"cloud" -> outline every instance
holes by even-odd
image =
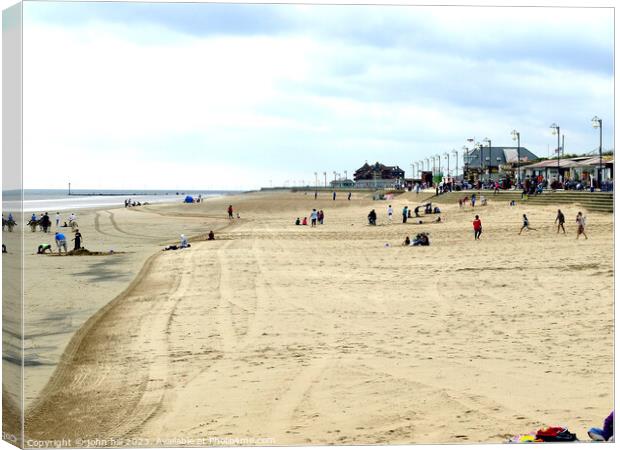
[[[268,180],[311,179],[314,172],[354,170],[367,159],[408,167],[412,161],[463,146],[466,138],[487,136],[499,145],[512,145],[510,130],[520,129],[524,146],[543,156],[554,142],[547,125],[558,121],[567,135],[567,147],[576,152],[594,149],[596,138],[588,121],[595,113],[605,119],[605,142],[613,136],[613,13],[601,9],[452,8],[279,5],[149,4],[85,4],[28,2],[24,44],[24,137],[27,187],[63,187],[67,177],[83,179],[75,184],[100,183],[109,189],[131,181],[138,187],[168,188],[241,188],[267,185]]]

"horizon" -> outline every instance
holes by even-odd
[[[509,133],[516,128],[521,134],[521,145],[540,157],[552,157],[557,143],[548,126],[557,122],[566,138],[565,153],[588,153],[598,148],[598,134],[589,121],[595,115],[603,118],[603,149],[613,148],[613,8],[516,8],[424,6],[263,4],[83,3],[34,2],[24,4],[24,103],[24,185],[29,189],[63,189],[69,180],[92,188],[170,190],[183,183],[195,190],[247,190],[290,184],[314,185],[314,173],[353,172],[367,160],[402,167],[409,176],[412,163],[431,156],[462,149],[468,138],[488,138],[498,147],[516,146]],[[462,23],[480,32],[463,34]]]

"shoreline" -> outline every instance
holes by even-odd
[[[484,239],[478,243],[470,242],[469,217],[474,210],[459,210],[457,205],[442,205],[448,221],[443,224],[387,224],[382,215],[387,203],[357,196],[350,202],[319,198],[318,203],[302,193],[247,193],[198,205],[153,206],[140,211],[95,212],[101,232],[119,236],[122,229],[130,240],[140,234],[149,236],[144,245],[162,245],[158,231],[178,229],[180,221],[205,229],[205,221],[224,226],[213,243],[194,241],[191,249],[175,252],[150,252],[128,284],[101,308],[91,314],[63,350],[62,363],[38,399],[27,408],[29,430],[37,430],[33,437],[122,436],[135,438],[237,435],[246,428],[259,437],[276,437],[276,444],[331,443],[360,443],[501,442],[503,434],[527,432],[537,424],[563,423],[583,435],[583,427],[605,413],[604,396],[594,402],[569,388],[597,376],[596,393],[613,381],[609,376],[610,355],[589,344],[598,331],[588,324],[598,319],[573,308],[575,294],[599,302],[598,311],[613,307],[613,301],[580,288],[586,277],[597,277],[600,293],[610,289],[606,263],[591,271],[572,272],[574,237],[554,243],[572,276],[563,283],[568,296],[537,304],[529,298],[521,305],[529,314],[561,309],[569,316],[559,322],[565,325],[580,317],[575,339],[561,345],[567,334],[562,326],[545,335],[525,317],[519,318],[515,328],[510,286],[498,285],[493,274],[522,277],[511,255],[534,250],[556,236],[548,230],[504,242],[501,237],[512,225],[503,217],[511,211],[499,203],[476,209],[486,220]],[[491,297],[478,287],[463,291],[463,280],[472,280],[461,257],[449,251],[460,239],[463,250],[487,261],[492,256],[503,272],[480,272],[491,290]],[[587,377],[580,376],[581,357],[564,364],[545,354],[546,364],[557,376],[546,376],[538,343],[544,337],[546,346],[562,345],[598,355]],[[611,233],[612,216],[590,213],[594,238],[579,244],[583,252],[608,251],[599,236]],[[563,398],[578,410],[579,420],[552,407],[533,413],[548,394],[546,379],[563,388]],[[417,283],[407,298],[374,296],[371,292],[434,273],[452,274],[432,280],[429,286]],[[459,403],[473,409],[459,434],[445,435],[434,429],[423,430],[444,415],[462,414]],[[291,225],[294,218],[316,204],[327,211],[327,223],[316,229]],[[397,246],[405,233],[431,232],[432,247],[412,249]],[[556,264],[540,263],[533,291],[547,297],[546,283],[554,281]],[[550,206],[520,205],[513,212],[518,227],[518,214],[525,209],[535,223],[554,211]],[[225,208],[230,200],[243,218],[228,230]],[[369,207],[377,208],[381,218],[378,227],[366,227],[364,217]],[[414,204],[410,194],[392,199],[397,213],[405,202]],[[331,411],[328,399],[338,394],[343,412]],[[516,377],[507,392],[497,390],[499,380]],[[600,339],[607,339],[614,326],[599,324]],[[493,331],[502,330],[519,345],[494,337]],[[434,411],[412,401],[409,395],[420,395]],[[355,387],[349,395],[342,384],[343,373]],[[313,298],[319,279],[326,298]],[[207,426],[194,422],[198,416],[214,418]],[[395,403],[392,388],[408,394]],[[364,414],[356,419],[344,411],[363,409]],[[121,394],[123,387],[134,386],[136,394]],[[79,425],[69,418],[76,413],[84,418]],[[482,313],[486,319],[485,328],[477,328]],[[523,422],[510,416],[518,413],[528,419]],[[249,415],[235,418],[238,407]],[[450,372],[468,374],[457,380]],[[328,423],[345,430],[335,433]],[[97,410],[79,405],[102,405]],[[459,402],[445,401],[446,394]],[[491,427],[496,435],[484,435]],[[167,223],[158,228],[152,221]],[[485,413],[495,417],[492,425]],[[523,358],[529,348],[529,362]],[[64,393],[71,382],[71,394]]]

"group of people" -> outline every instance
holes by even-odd
[[[312,212],[310,213],[311,227],[316,227],[317,224],[322,225],[324,224],[325,215],[323,210],[317,210],[313,208]],[[301,221],[299,216],[296,220],[294,225],[298,225],[304,226],[308,225],[308,218],[304,217]]]
[[[59,256],[64,248],[66,254],[68,254],[67,241],[65,234],[59,231],[55,232],[55,242],[58,249]],[[72,241],[74,242],[74,246],[73,251],[77,251],[82,249],[82,242],[83,238],[81,233],[80,233],[79,229],[75,229],[74,239],[73,237]],[[38,246],[37,253],[39,254],[43,254],[47,251],[52,252],[51,244],[42,244]]]
[[[577,234],[576,238],[577,240],[582,234],[586,240],[588,238],[585,232],[586,222],[586,218],[580,210],[576,217],[575,222],[577,226]],[[565,222],[565,215],[559,208],[553,225],[557,225],[557,235],[562,229],[563,234],[567,234],[564,226]],[[480,218],[477,214],[473,222],[474,236],[475,240],[479,240],[482,232],[482,223]],[[522,226],[518,234],[521,235],[523,231],[537,231],[537,229],[531,227],[529,219],[526,214],[522,214]]]
[[[415,238],[413,240],[409,240],[411,239],[407,235],[403,243],[404,246],[428,246],[430,245],[430,241],[428,233],[423,232],[418,234],[417,234]]]
[[[36,231],[38,226],[41,231],[45,233],[50,232],[52,227],[52,223],[48,212],[44,212],[39,217],[33,212],[28,223],[30,227],[32,232]],[[56,228],[67,227],[71,227],[75,231],[78,225],[77,222],[77,217],[74,212],[70,214],[62,225],[60,225],[62,218],[60,212],[57,212],[55,216],[55,222]]]
[[[125,209],[126,208],[131,207],[142,206],[142,203],[138,201],[133,201],[130,199],[126,199],[124,202]],[[145,205],[149,204],[145,202],[144,205]]]
[[[467,195],[463,198],[459,198],[458,202],[460,208],[469,203],[473,209],[475,206],[477,201],[477,197],[475,193],[473,193],[470,199]],[[487,200],[485,196],[481,194],[480,199],[480,203],[483,207],[487,205]]]

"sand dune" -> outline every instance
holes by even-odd
[[[114,442],[133,446],[189,443],[182,439],[215,439],[209,443],[238,444],[291,444],[497,442],[543,425],[564,424],[584,438],[587,427],[599,424],[613,406],[613,274],[612,215],[588,214],[589,241],[576,241],[571,221],[576,207],[566,207],[569,235],[557,235],[553,229],[554,207],[510,207],[492,203],[477,210],[484,223],[483,239],[475,243],[471,230],[472,208],[445,207],[442,224],[397,224],[401,207],[416,201],[412,196],[393,199],[396,223],[387,224],[386,202],[356,195],[351,202],[297,193],[259,193],[209,201],[201,205],[152,206],[131,211],[98,211],[93,216],[93,227],[103,241],[119,239],[139,240],[132,262],[123,263],[137,273],[130,284],[115,283],[118,295],[84,324],[73,336],[49,382],[27,409],[26,435],[32,439],[129,439]],[[173,252],[155,251],[178,231],[198,235],[215,224],[221,228],[215,243],[195,239],[191,249]],[[293,226],[294,217],[308,215],[312,206],[326,210],[326,224],[315,229]],[[431,232],[431,247],[400,247],[401,240],[420,231]],[[539,230],[517,236],[523,211]],[[228,222],[223,213],[229,201],[239,210],[242,219]],[[379,226],[367,227],[365,217],[370,208],[378,209]],[[55,264],[73,264],[76,258],[56,259]]]

